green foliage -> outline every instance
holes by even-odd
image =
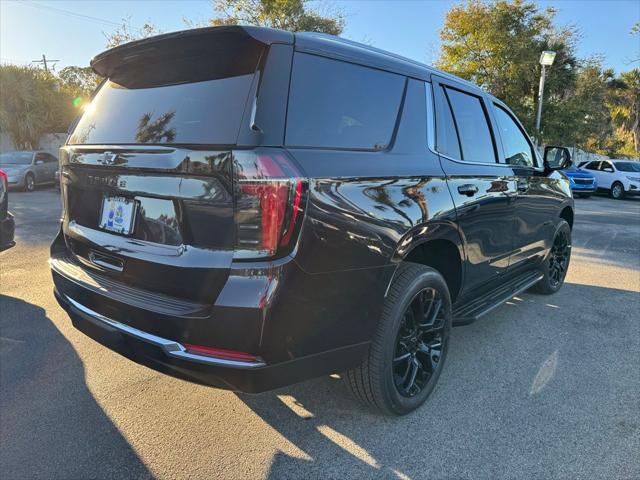
[[[18,149],[33,149],[38,147],[39,138],[43,133],[56,132],[64,132],[77,114],[77,110],[73,105],[74,91],[70,90],[67,86],[51,73],[36,68],[11,65],[1,65],[0,70],[0,130],[9,134]]]
[[[148,21],[144,23],[144,24],[141,28],[137,29],[131,25],[130,18],[123,18],[121,25],[112,32],[104,34],[107,40],[106,48],[112,48],[125,43],[163,33],[155,25]]]
[[[324,14],[308,7],[308,0],[214,0],[214,10],[217,16],[209,22],[212,26],[225,25],[233,25],[237,24],[262,26],[293,31],[310,31],[321,32],[338,35],[343,31],[345,24],[345,18],[343,13],[339,11],[331,11]]]
[[[58,74],[58,76],[63,83],[71,89],[76,89],[84,95],[89,97],[101,81],[101,77],[94,72],[91,67],[68,66],[62,69]]]
[[[497,97],[502,99],[514,110],[529,132],[533,134],[537,101],[538,84],[541,73],[539,58],[543,49],[557,52],[554,64],[547,68],[541,130],[543,142],[577,146],[602,153],[638,155],[638,85],[631,71],[616,79],[611,71],[603,70],[598,59],[578,60],[574,52],[578,37],[574,28],[557,29],[553,23],[555,13],[553,9],[540,10],[535,3],[523,0],[469,0],[465,3],[455,6],[447,13],[444,25],[440,33],[442,44],[438,66],[442,69],[478,84]]]

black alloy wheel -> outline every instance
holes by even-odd
[[[400,326],[396,340],[396,345],[393,362],[393,369],[394,383],[401,396],[412,397],[421,392],[441,366],[442,349],[446,340],[445,323],[442,298],[435,288],[427,288],[418,293],[406,308]]]
[[[570,249],[569,240],[567,232],[562,230],[557,233],[550,253],[548,270],[549,268],[549,277],[551,286],[556,287],[560,285],[566,275],[569,263]]]
[[[368,354],[359,365],[342,373],[342,379],[353,395],[364,403],[381,412],[390,415],[405,415],[420,407],[434,390],[446,359],[452,322],[452,306],[448,286],[442,275],[434,269],[420,264],[403,262],[398,268],[384,301],[381,317],[373,336]]]
[[[542,269],[543,277],[532,289],[538,293],[545,294],[552,294],[558,291],[563,284],[569,267],[571,252],[571,228],[565,220],[560,220],[559,224],[556,230],[550,250],[545,261],[542,265]]]

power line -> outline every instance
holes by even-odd
[[[119,27],[122,24],[115,22],[97,17],[82,14],[59,8],[40,4],[29,0],[25,0],[18,3],[20,4],[27,5],[39,9],[44,10],[63,15],[97,23],[106,24],[106,25]]]

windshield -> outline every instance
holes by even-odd
[[[625,172],[629,172],[640,173],[640,162],[615,162],[615,167],[620,171]]]
[[[19,165],[30,165],[32,158],[32,152],[9,152],[7,153],[0,154],[0,165],[8,165],[12,164]]]

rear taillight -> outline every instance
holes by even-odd
[[[0,170],[0,180],[3,184],[4,185],[4,189],[7,190],[8,186],[8,177],[6,173],[2,170]]]
[[[260,258],[281,256],[289,252],[295,243],[302,219],[306,189],[306,183],[299,170],[284,151],[272,149],[234,151],[235,209],[235,222],[236,230],[234,258]]]

